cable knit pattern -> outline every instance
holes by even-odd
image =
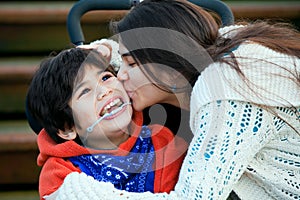
[[[276,67],[273,63],[300,74],[300,63],[299,59],[280,54],[258,44],[248,42],[239,46],[233,53],[251,84],[246,84],[228,64],[214,63],[203,72],[194,86],[191,98],[191,118],[190,125],[194,135],[180,173],[179,179],[174,191],[169,194],[163,193],[158,194],[146,193],[130,193],[114,189],[112,184],[100,183],[83,174],[73,173],[66,178],[64,183],[58,191],[58,199],[62,200],[67,199],[168,199],[226,199],[233,189],[241,199],[294,199],[300,199],[300,115],[300,89],[294,80],[292,74],[280,67]],[[259,105],[270,106],[271,110],[266,109]],[[260,93],[259,97],[255,92]]]

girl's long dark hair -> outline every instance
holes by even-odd
[[[133,29],[149,27],[155,27],[164,28],[180,32],[189,37],[206,50],[214,61],[222,61],[222,55],[231,51],[231,49],[248,40],[261,44],[275,51],[294,56],[300,57],[300,33],[288,23],[272,23],[265,21],[258,21],[253,23],[249,23],[230,39],[224,39],[218,32],[220,25],[220,21],[198,6],[186,1],[178,0],[145,0],[128,13],[122,20],[116,23],[112,23],[111,27],[114,33],[119,33],[122,39],[122,33]],[[166,62],[170,61],[170,65],[180,71],[189,71],[191,76],[187,75],[187,79],[191,81],[192,87],[200,73],[193,73],[185,62],[177,59],[178,67],[174,66],[174,56],[170,55],[170,59],[166,54],[162,57],[160,53],[155,54],[152,49],[149,53],[146,51],[132,52],[132,56],[141,63],[149,62],[149,56],[152,56],[151,61],[168,63]],[[129,45],[124,37],[123,42],[125,46]],[[238,69],[238,66],[233,67]],[[298,76],[298,81],[300,81]]]
[[[245,77],[233,54],[228,58],[224,59],[224,54],[230,54],[232,49],[247,41],[250,41],[267,47],[277,52],[292,56],[296,58],[300,58],[300,33],[291,24],[285,23],[272,23],[271,21],[239,22],[245,25],[233,34],[229,39],[219,34],[220,24],[218,20],[202,8],[187,1],[179,0],[145,0],[128,13],[122,20],[117,23],[113,23],[112,27],[115,33],[120,34],[121,41],[125,47],[130,47],[130,41],[126,37],[122,37],[122,33],[135,29],[149,27],[163,28],[180,32],[193,40],[200,46],[204,48],[211,58],[211,62],[225,62],[231,66],[246,82],[248,77]],[[130,52],[134,59],[140,64],[151,63],[162,63],[169,66],[183,74],[192,87],[200,74],[210,63],[207,63],[195,70],[195,66],[191,66],[187,61],[179,57],[172,55],[172,53],[164,52],[163,57],[159,49],[156,53],[154,49],[144,49]],[[291,68],[287,69],[292,75],[293,82],[300,87],[300,76],[298,66],[295,65],[294,70]],[[143,44],[143,40],[149,39],[136,36],[134,42]],[[145,75],[151,76],[151,74],[144,70]],[[284,66],[279,66],[274,63],[274,66],[284,68]],[[179,40],[174,40],[173,43],[180,42]]]

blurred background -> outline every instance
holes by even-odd
[[[25,98],[29,82],[41,59],[47,56],[53,51],[59,52],[62,49],[68,48],[71,44],[66,27],[66,19],[69,11],[76,1],[70,1],[66,0],[62,1],[29,1],[25,0],[15,1],[0,1],[0,200],[16,200],[20,199],[25,200],[29,199],[33,200],[38,199],[38,177],[40,169],[36,164],[36,159],[38,152],[36,141],[36,135],[29,126],[25,114]],[[224,0],[232,10],[235,17],[236,21],[245,20],[270,19],[292,23],[300,31],[300,0],[288,0],[284,1],[274,0],[263,0],[259,1],[241,0]],[[101,38],[110,36],[107,24],[112,19],[118,19],[125,15],[128,11],[125,10],[121,11],[92,11],[84,15],[81,20],[82,27],[85,37],[86,43]]]

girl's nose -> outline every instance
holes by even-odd
[[[113,93],[113,90],[111,88],[103,87],[99,89],[97,96],[97,100],[101,101],[104,97],[108,96]]]
[[[128,72],[128,71],[124,65],[122,64],[117,74],[117,78],[121,81],[124,81],[129,79]]]

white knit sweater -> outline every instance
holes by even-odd
[[[193,89],[191,100],[191,119],[190,123],[194,136],[183,164],[178,182],[174,190],[170,194],[130,193],[114,189],[110,183],[101,183],[82,173],[72,173],[66,178],[64,183],[57,192],[57,199],[140,199],[174,199],[226,199],[233,189],[241,199],[300,199],[300,137],[295,130],[300,131],[300,116],[296,115],[295,108],[300,112],[300,86],[296,84],[292,75],[284,69],[289,69],[300,74],[300,60],[273,51],[260,45],[249,42],[239,46],[233,53],[236,57],[241,68],[251,83],[246,84],[228,64],[215,63],[209,66],[200,76]],[[267,110],[258,105],[272,106],[272,110]],[[281,119],[287,120],[292,128]],[[221,32],[229,30],[233,27],[221,30]],[[275,64],[283,67],[277,67]]]

